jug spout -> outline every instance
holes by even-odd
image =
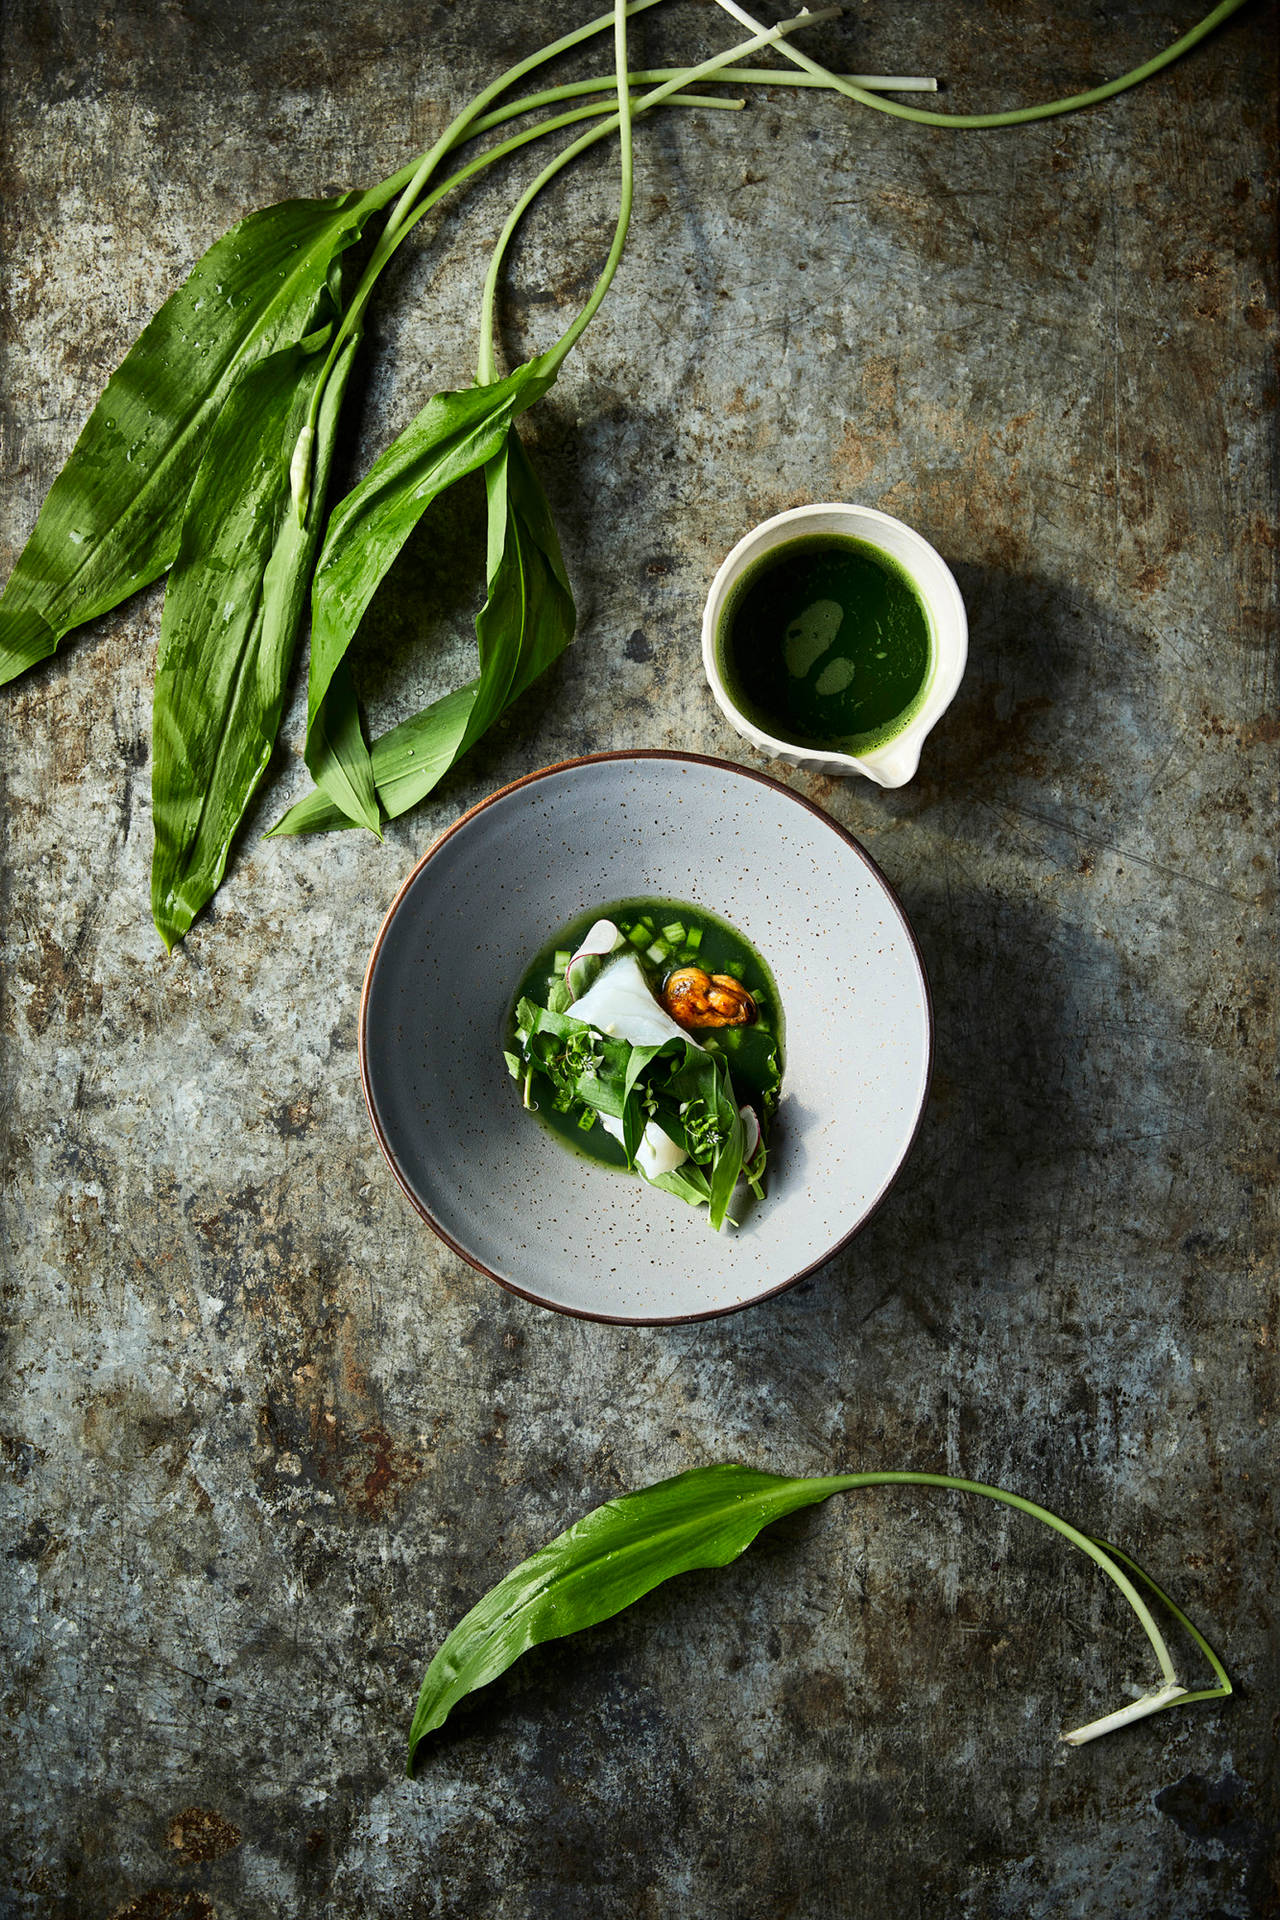
[[[897,788],[909,782],[917,771],[920,755],[920,742],[903,739],[892,741],[881,748],[861,757],[861,764],[866,774],[883,788]]]

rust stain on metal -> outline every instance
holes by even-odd
[[[217,1909],[207,1896],[197,1891],[159,1888],[139,1894],[111,1912],[110,1920],[217,1920]]]
[[[215,1860],[239,1847],[244,1839],[240,1829],[213,1810],[190,1805],[174,1816],[166,1828],[166,1843],[190,1862],[199,1863]]]

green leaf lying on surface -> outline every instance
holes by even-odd
[[[378,803],[387,819],[398,817],[426,796],[497,718],[559,655],[574,637],[575,609],[551,515],[538,479],[514,425],[484,469],[488,510],[487,598],[476,620],[480,674],[379,737],[372,745],[370,759]],[[294,805],[271,832],[280,835],[345,829],[357,824],[319,787]],[[324,699],[331,729],[335,712],[349,725],[355,713],[355,699],[344,660]]]
[[[301,523],[290,498],[290,462],[322,369],[331,328],[270,356],[245,373],[213,426],[191,493],[179,552],[166,591],[154,695],[152,793],[155,838],[152,873],[152,916],[169,950],[220,883],[233,837],[268,764],[280,721],[289,671],[316,546],[338,414],[356,347],[352,339],[326,380],[317,430],[311,513]]]
[[[208,432],[244,369],[282,345],[296,344],[319,324],[330,267],[390,196],[393,180],[370,191],[324,200],[292,200],[247,216],[213,245],[152,320],[109,382],[49,494],[0,601],[0,685],[52,654],[65,633],[115,606],[164,572],[175,560],[186,505]]]
[[[1182,1612],[1126,1555],[1080,1532],[1042,1506],[993,1486],[943,1475],[905,1471],[868,1472],[815,1478],[790,1478],[729,1463],[686,1472],[599,1506],[513,1570],[470,1611],[440,1647],[425,1675],[409,1734],[408,1771],[412,1773],[420,1744],[464,1697],[498,1677],[533,1646],[588,1628],[612,1617],[671,1577],[689,1570],[727,1565],[743,1553],[763,1527],[793,1511],[822,1502],[835,1493],[883,1485],[931,1487],[981,1495],[1040,1520],[1093,1560],[1119,1588],[1141,1623],[1161,1665],[1162,1684],[1118,1711],[1061,1737],[1075,1745],[1178,1702],[1224,1698],[1233,1690],[1221,1661]],[[1192,1637],[1212,1665],[1216,1686],[1191,1692],[1179,1685],[1167,1645],[1129,1573],[1136,1575]]]
[[[490,385],[437,394],[373,466],[367,476],[334,510],[314,577],[306,759],[317,785],[350,823],[380,830],[375,774],[367,749],[356,752],[351,727],[335,728],[327,709],[329,690],[372,597],[424,513],[443,491],[501,454],[514,419],[548,390],[556,374],[540,357]],[[339,732],[348,749],[343,755],[333,748]]]
[[[485,468],[488,516],[487,598],[475,622],[480,664],[479,689],[460,754],[477,741],[497,717],[549,667],[571,641],[576,626],[576,610],[549,504],[516,428],[510,428],[501,451]],[[403,800],[397,811],[415,803],[416,795]]]

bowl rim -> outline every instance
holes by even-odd
[[[728,1316],[769,1300],[797,1285],[833,1259],[874,1219],[900,1177],[918,1140],[931,1090],[935,1050],[935,1025],[931,985],[919,941],[895,888],[863,844],[819,805],[771,775],[719,757],[670,749],[632,748],[577,756],[531,771],[497,789],[459,815],[428,847],[395,893],[372,946],[362,986],[357,1025],[357,1048],[362,1090],[375,1139],[399,1187],[414,1210],[450,1250],[505,1291],[540,1308],[582,1320],[621,1326],[679,1326]],[[624,1315],[591,1311],[547,1299],[498,1274],[468,1253],[416,1195],[401,1169],[376,1113],[368,1062],[367,1030],[372,979],[384,944],[404,898],[425,867],[450,840],[486,809],[534,782],[590,765],[641,760],[665,761],[708,767],[756,781],[809,811],[846,842],[882,885],[899,914],[916,961],[923,989],[926,1053],[923,1087],[912,1131],[893,1171],[860,1220],[818,1258],[768,1290],[729,1305],[676,1315]]]

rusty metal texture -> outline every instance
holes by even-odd
[[[638,132],[636,223],[618,284],[527,436],[561,523],[582,619],[574,648],[427,802],[386,834],[263,843],[259,835],[304,788],[298,679],[281,748],[214,906],[168,962],[149,924],[149,712],[161,593],[142,594],[0,695],[3,1618],[1,1910],[55,1920],[600,1916],[932,1920],[1238,1920],[1275,1910],[1275,931],[1274,6],[1257,3],[1170,74],[1089,114],[1010,132],[965,135],[902,126],[812,94],[760,93],[740,115],[673,115]],[[756,519],[800,501],[844,496],[906,517],[952,562],[973,618],[971,668],[912,785],[893,794],[773,768],[865,841],[905,899],[933,976],[939,1044],[935,1090],[913,1161],[874,1225],[803,1288],[729,1320],[661,1331],[573,1323],[505,1296],[438,1244],[402,1203],[365,1123],[353,1028],[365,956],[399,879],[461,809],[528,769],[583,750],[667,745],[763,765],[721,721],[699,671],[698,614],[719,559]],[[498,68],[583,17],[577,5],[205,0],[9,0],[3,44],[3,567],[6,572],[105,377],[199,252],[244,211],[290,195],[370,182],[422,147]],[[776,1528],[730,1570],[685,1578],[591,1635],[537,1652],[455,1717],[409,1783],[402,1748],[420,1671],[447,1628],[509,1566],[597,1500],[685,1467],[728,1457],[794,1473],[907,1465],[1000,1482],[1125,1546],[1172,1588],[1226,1657],[1239,1691],[1072,1752],[1056,1736],[1151,1679],[1137,1629],[1084,1564],[1017,1519],[926,1494],[851,1498]],[[811,38],[834,65],[946,74],[956,107],[1051,97],[1125,70],[1191,24],[1196,7],[867,3]],[[436,388],[470,379],[486,251],[528,167],[513,166],[424,231],[379,301],[346,471],[353,476]],[[466,675],[484,542],[474,493],[439,513],[373,610],[359,671],[376,727]],[[507,357],[547,344],[599,269],[616,183],[600,153],[535,213],[512,260],[502,319]],[[683,4],[636,22],[636,58],[658,64],[736,37],[717,9]]]

